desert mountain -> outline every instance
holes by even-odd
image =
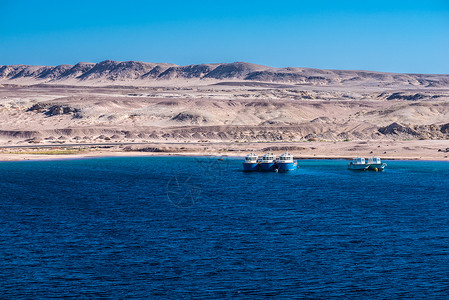
[[[299,84],[303,85],[370,86],[388,87],[392,86],[415,87],[449,87],[449,74],[411,74],[389,73],[366,71],[326,70],[307,68],[276,68],[243,62],[179,66],[167,63],[150,63],[133,61],[119,62],[108,60],[97,63],[79,63],[75,65],[44,66],[24,65],[6,65],[0,66],[0,83],[27,84],[47,83],[54,84],[95,85],[150,85],[170,81],[181,83],[193,79],[206,83],[228,81],[261,82]]]

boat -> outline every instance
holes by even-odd
[[[270,152],[264,155],[260,159],[256,154],[252,153],[245,156],[245,159],[243,163],[243,171],[270,171],[279,172],[290,171],[298,168],[298,163],[293,159],[293,155],[287,151],[276,159],[276,155]]]
[[[261,160],[259,162],[259,170],[262,171],[274,171],[276,168],[276,155],[270,152],[266,153],[268,154],[263,155]]]
[[[290,171],[298,168],[297,161],[296,162],[293,158],[293,155],[289,154],[287,150],[284,154],[280,155],[276,161],[276,169],[279,171]]]
[[[357,157],[359,158],[353,158],[353,159],[348,165],[348,169],[353,170],[361,170],[363,171],[368,169],[369,167],[369,165],[367,165],[364,158],[363,158]]]
[[[387,165],[386,163],[382,163],[381,159],[377,157],[374,157],[366,159],[366,163],[368,166],[368,170],[381,171],[385,170],[384,169]]]
[[[259,165],[258,156],[253,153],[252,153],[245,156],[245,160],[243,163],[243,170],[246,171],[259,171]]]

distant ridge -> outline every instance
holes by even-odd
[[[161,81],[170,82],[184,82],[195,80],[199,82],[247,81],[315,85],[374,85],[387,87],[392,85],[426,87],[449,87],[449,74],[413,74],[391,73],[368,71],[326,70],[307,68],[276,68],[243,62],[207,64],[180,66],[168,63],[150,63],[134,61],[120,62],[109,60],[96,63],[81,62],[75,65],[44,66],[24,65],[0,65],[0,83],[34,84],[43,83],[56,84],[127,85],[150,85]]]

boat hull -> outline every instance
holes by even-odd
[[[283,171],[289,171],[297,169],[297,162],[295,161],[290,163],[281,162],[283,163],[278,162],[276,168],[277,166],[278,171],[282,172]]]
[[[247,172],[258,171],[259,171],[259,164],[257,163],[248,163],[244,162],[243,165],[243,170]]]
[[[367,170],[370,167],[367,165],[359,165],[349,164],[348,167],[348,169],[352,170],[363,171]]]
[[[276,165],[275,162],[270,163],[266,163],[263,162],[259,163],[260,169],[260,171],[273,171],[276,169]]]
[[[383,171],[386,166],[386,163],[383,163],[379,164],[370,164],[368,168],[370,170],[375,170],[377,169],[379,171]]]

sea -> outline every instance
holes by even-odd
[[[280,298],[449,298],[449,162],[417,161],[388,161],[385,172],[364,172],[348,170],[346,160],[299,160],[299,169],[288,173],[243,173],[241,159],[209,157],[119,157],[45,161],[0,162],[0,299],[77,298],[167,298],[172,299],[195,298]]]

